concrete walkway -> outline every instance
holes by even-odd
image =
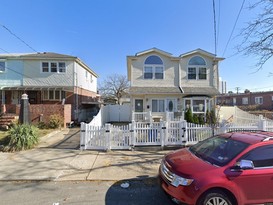
[[[8,153],[0,152],[0,180],[4,181],[7,180],[51,180],[55,181],[74,180],[112,180],[116,181],[130,179],[140,179],[148,177],[156,177],[158,172],[159,165],[163,156],[170,151],[111,151],[107,152],[99,151],[79,151],[79,145],[80,135],[79,128],[72,128],[53,132],[49,135],[42,137],[39,146],[35,149],[13,153]]]

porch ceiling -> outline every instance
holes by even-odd
[[[210,87],[167,87],[131,87],[130,89],[130,93],[133,94],[174,94],[193,95],[201,95],[214,96],[219,94],[219,92],[217,89]]]

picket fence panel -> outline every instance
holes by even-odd
[[[110,149],[130,149],[136,146],[189,146],[203,140],[216,134],[235,131],[254,131],[256,130],[273,131],[273,122],[262,119],[256,123],[242,124],[224,124],[220,126],[213,127],[202,125],[198,125],[184,121],[173,121],[165,122],[165,121],[149,123],[145,122],[134,122],[128,125],[120,126],[114,126],[110,124],[107,124],[103,126],[94,126],[90,124],[82,123],[81,126],[81,149],[105,150]]]

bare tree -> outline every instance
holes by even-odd
[[[99,85],[99,91],[101,95],[105,102],[109,102],[119,104],[121,103],[120,99],[128,94],[129,86],[129,81],[128,81],[126,76],[124,75],[115,74],[113,75],[107,76],[107,78],[103,81],[101,85]]]
[[[258,0],[257,2],[252,4],[249,8],[251,11],[255,9],[260,9],[260,13],[253,20],[249,21],[246,27],[241,31],[240,35],[243,39],[242,43],[238,47],[238,51],[248,56],[252,55],[257,58],[257,65],[259,71],[263,66],[273,55],[273,0]]]

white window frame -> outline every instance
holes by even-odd
[[[144,69],[143,74],[144,72],[143,78],[146,80],[160,80],[164,79],[164,67],[159,65],[154,65],[150,64],[146,66],[144,66]],[[151,75],[151,77],[145,77],[146,75],[147,74]],[[159,75],[161,76],[163,77],[159,77]]]
[[[43,91],[43,100],[54,101],[61,101],[63,97],[64,95],[65,97],[65,91],[59,90],[47,90]]]
[[[62,61],[58,62],[54,61],[42,61],[41,64],[41,73],[53,73],[63,74],[66,73],[67,68],[66,63]],[[44,71],[43,63],[44,65],[44,63],[48,64],[48,71]],[[55,64],[56,64],[56,73],[55,71],[53,72],[52,69],[53,68],[52,65]],[[60,66],[60,64],[64,64],[64,68],[63,66]]]
[[[0,60],[0,64],[1,63],[5,64],[3,66],[3,70],[1,69],[2,67],[0,67],[0,73],[6,73],[7,70],[6,65],[6,60]]]
[[[161,63],[159,64],[149,64],[151,63],[145,64],[145,62],[144,61],[143,75],[143,79],[148,80],[160,80],[164,79],[164,65],[162,60],[158,55],[157,57],[162,61],[162,65]],[[147,57],[148,58],[151,56]]]
[[[259,105],[263,104],[263,97],[261,96],[257,96],[259,97],[255,97],[255,104],[259,104]]]
[[[248,97],[243,97],[242,100],[242,104],[244,105],[248,105],[249,104],[248,101]]]
[[[206,98],[199,97],[196,97],[192,98],[187,98],[183,99],[184,103],[184,106],[185,110],[190,108],[191,109],[193,114],[204,114],[204,116],[206,112],[208,107],[208,99]],[[197,101],[201,102],[201,101],[203,102],[198,104],[194,102],[198,102]]]
[[[208,71],[207,64],[206,60],[202,57],[198,55],[199,56],[193,56],[193,57],[189,59],[187,71],[187,79],[190,80],[208,80]],[[190,62],[192,58],[194,58],[195,57],[199,57],[203,59],[205,63],[204,65],[190,65]],[[195,74],[195,77],[193,77],[189,78],[190,75],[194,76]],[[202,72],[202,69],[205,69],[205,72]],[[205,76],[205,78],[200,78],[201,76]],[[193,70],[194,68],[195,70],[195,71]]]
[[[237,101],[236,97],[233,97],[233,105],[236,105]]]
[[[58,62],[58,73],[66,73],[66,63],[64,62]],[[64,64],[64,68],[63,66],[60,66],[60,64]]]
[[[165,112],[165,100],[163,99],[152,99],[152,112]],[[156,108],[154,108],[154,103],[156,103]],[[155,109],[157,110],[154,110]]]
[[[205,65],[195,66],[189,65],[188,68],[188,76],[187,74],[188,80],[207,80],[207,75],[208,77],[207,71],[207,67]],[[205,69],[206,70],[205,74],[203,73],[201,73],[201,69]],[[195,75],[195,78],[189,78],[189,75]],[[205,75],[205,78],[200,78],[201,74],[202,76]],[[190,71],[191,68],[192,70],[195,69],[195,73],[194,71]]]

